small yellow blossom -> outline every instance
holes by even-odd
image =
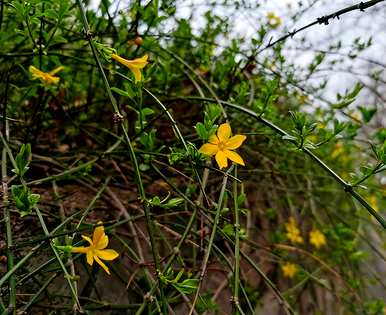
[[[58,84],[58,83],[60,79],[61,78],[54,76],[54,75],[65,68],[62,66],[58,67],[55,69],[47,73],[42,71],[31,65],[30,64],[29,69],[29,70],[32,75],[32,77],[35,81],[35,79],[39,79],[42,83],[50,85],[51,84]]]
[[[321,121],[317,122],[317,128],[320,129],[325,129],[327,126],[325,122]]]
[[[290,217],[288,222],[285,224],[286,230],[287,231],[286,236],[293,244],[298,244],[296,243],[302,244],[304,241],[301,235],[300,236],[300,231],[297,226],[295,219],[292,217]]]
[[[304,94],[300,94],[298,97],[300,103],[303,104],[307,103],[309,102],[309,98],[308,95]]]
[[[268,23],[272,28],[276,28],[282,24],[282,22],[279,16],[278,16],[273,12],[268,12],[266,16]]]
[[[142,80],[142,76],[141,69],[143,69],[148,63],[148,55],[146,54],[140,58],[139,58],[132,60],[128,60],[123,58],[116,54],[112,54],[111,56],[112,58],[120,63],[130,69],[133,74],[135,78],[135,83]]]
[[[326,239],[324,234],[318,230],[316,229],[314,229],[310,232],[309,237],[309,242],[313,245],[318,249],[322,246],[326,245]]]
[[[284,277],[292,279],[295,275],[297,272],[297,267],[294,263],[286,262],[281,267]]]
[[[94,229],[92,240],[90,237],[82,235],[82,238],[88,242],[91,245],[87,247],[72,247],[72,252],[77,253],[82,253],[86,254],[87,262],[89,265],[93,265],[94,259],[106,272],[106,273],[110,275],[109,268],[100,260],[108,260],[108,261],[116,259],[119,255],[115,250],[109,249],[105,249],[108,245],[109,240],[107,235],[105,234],[103,226],[99,226]],[[102,222],[98,222],[98,225],[102,224]]]
[[[343,143],[337,142],[334,146],[334,148],[330,155],[332,159],[334,159],[338,157],[339,156],[344,153],[344,148],[342,144]]]
[[[212,135],[209,139],[209,143],[202,145],[198,152],[211,156],[215,155],[216,161],[220,169],[228,166],[228,162],[227,159],[229,159],[235,163],[245,166],[244,162],[240,155],[232,151],[240,147],[247,137],[244,135],[236,135],[231,138],[231,128],[228,122],[220,125],[217,131],[217,135]]]
[[[378,198],[374,195],[371,195],[369,198],[369,203],[372,208],[376,211],[378,212],[379,210],[377,199]]]

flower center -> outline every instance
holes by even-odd
[[[220,151],[222,151],[226,149],[226,146],[224,142],[219,142],[218,147]]]

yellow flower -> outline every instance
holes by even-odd
[[[295,275],[297,272],[297,266],[294,264],[289,262],[285,262],[281,267],[284,277],[292,279]]]
[[[245,166],[244,162],[240,155],[232,151],[240,147],[247,137],[243,135],[236,135],[231,138],[231,126],[227,123],[223,123],[225,124],[220,125],[217,131],[217,135],[212,135],[209,139],[209,143],[202,145],[198,152],[211,156],[215,155],[216,161],[220,169],[228,166],[228,162],[227,159],[229,159],[235,163]]]
[[[298,98],[301,104],[305,104],[305,103],[309,102],[309,98],[308,95],[304,94],[302,94],[298,96]]]
[[[114,250],[110,249],[105,249],[108,245],[109,240],[107,236],[104,231],[104,226],[99,226],[94,229],[93,239],[87,236],[82,235],[82,238],[88,242],[91,245],[87,247],[73,247],[71,252],[78,253],[85,253],[86,255],[88,265],[93,265],[94,260],[110,275],[109,268],[100,260],[109,260],[107,261],[113,260],[118,257],[119,254]],[[102,224],[102,222],[97,222],[98,225]]]
[[[344,148],[342,144],[343,143],[337,142],[335,145],[333,150],[330,155],[332,159],[334,159],[341,155],[343,152],[344,154]]]
[[[322,246],[326,245],[326,239],[324,234],[318,230],[317,229],[313,229],[310,233],[309,236],[310,240],[309,240],[311,244],[315,246],[318,249]]]
[[[148,56],[146,53],[143,57],[132,60],[128,60],[123,58],[116,54],[112,54],[111,56],[112,58],[120,63],[130,69],[133,74],[135,78],[135,83],[139,81],[141,81],[142,77],[141,71],[140,70],[144,68],[148,63]]]
[[[293,244],[298,244],[296,243],[302,244],[304,241],[301,235],[300,236],[300,231],[297,226],[295,219],[292,217],[290,217],[288,223],[285,224],[286,230],[287,231],[286,236]]]
[[[273,12],[268,12],[266,16],[267,20],[268,20],[268,24],[273,28],[277,28],[282,22],[280,18]]]
[[[32,75],[33,79],[37,79],[41,80],[41,82],[49,85],[50,84],[58,84],[60,78],[58,77],[53,76],[60,71],[64,69],[65,68],[61,66],[47,73],[42,71],[31,65],[29,66],[29,70]]]
[[[374,195],[371,195],[369,198],[369,203],[372,208],[376,211],[378,212],[379,210],[377,199],[378,198]]]

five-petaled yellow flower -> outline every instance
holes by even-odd
[[[292,279],[295,275],[297,272],[297,267],[294,263],[286,262],[281,267],[284,277]]]
[[[109,240],[107,235],[105,234],[103,226],[99,226],[94,229],[92,240],[90,237],[82,235],[82,238],[88,242],[91,245],[87,247],[73,247],[71,252],[78,253],[85,253],[86,255],[88,265],[93,265],[94,260],[110,275],[109,268],[100,260],[109,260],[107,261],[113,260],[120,255],[114,250],[110,249],[105,249],[108,245]],[[98,225],[102,224],[102,222],[97,222]]]
[[[278,16],[273,12],[268,12],[266,16],[268,23],[272,28],[276,28],[281,25],[282,22],[279,16]]]
[[[60,79],[61,78],[54,76],[54,75],[65,68],[62,66],[58,67],[55,69],[47,73],[42,71],[31,65],[30,64],[29,69],[30,73],[32,74],[32,78],[35,79],[39,79],[42,83],[50,85],[51,84],[58,84],[58,83]]]
[[[293,244],[297,244],[298,243],[300,244],[304,242],[300,231],[297,226],[297,224],[294,218],[292,217],[290,217],[288,222],[285,224],[286,230],[287,231],[286,236]]]
[[[316,247],[318,249],[322,246],[326,245],[326,239],[324,234],[318,230],[317,229],[313,229],[310,233],[309,235],[310,243]]]
[[[148,63],[148,55],[146,54],[140,58],[139,58],[132,60],[128,60],[123,58],[116,54],[112,54],[111,56],[112,58],[120,63],[130,69],[133,74],[135,78],[135,83],[136,83],[142,79],[141,69],[143,69]]]
[[[231,126],[227,123],[223,123],[225,124],[220,125],[217,131],[217,135],[212,135],[209,139],[209,143],[202,145],[198,152],[211,156],[215,155],[216,161],[220,169],[228,166],[228,162],[227,159],[229,159],[235,163],[245,166],[244,162],[240,155],[232,151],[240,147],[247,137],[244,135],[236,135],[231,138]]]

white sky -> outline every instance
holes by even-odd
[[[315,52],[311,50],[299,50],[300,39],[304,36],[314,49],[329,50],[328,46],[341,40],[343,47],[350,45],[355,38],[360,36],[363,40],[367,40],[372,35],[374,46],[369,50],[361,55],[361,57],[383,61],[386,48],[386,3],[381,3],[363,13],[358,11],[351,12],[342,16],[340,20],[332,20],[329,25],[317,25],[286,41],[285,52],[286,58],[293,61],[300,67],[307,66],[313,59]],[[260,0],[260,8],[253,11],[240,8],[232,19],[234,24],[232,36],[250,39],[254,37],[261,23],[265,23],[265,13],[272,11],[282,19],[282,26],[272,34],[272,40],[288,32],[305,25],[319,17],[329,14],[350,5],[357,4],[360,0],[339,0],[333,1],[321,0],[307,10],[297,22],[293,22],[291,15],[304,8],[298,7],[298,0]],[[193,12],[192,27],[198,29],[204,25],[203,14],[210,9],[217,15],[225,17],[235,12],[234,7],[229,8],[222,6],[210,7],[206,3],[221,3],[221,1],[199,0],[179,0],[177,7],[177,16],[183,18],[189,18]],[[337,66],[333,73],[326,71],[324,75],[329,76],[330,83],[324,96],[334,102],[337,91],[343,93],[346,88],[351,88],[357,81],[358,77],[347,71],[337,71],[343,66]],[[351,68],[358,72],[366,73],[368,64],[356,61]],[[91,5],[94,9],[98,8],[100,0],[91,0]],[[129,1],[120,0],[119,3],[121,8],[127,8]],[[230,38],[222,38],[220,43],[226,45]],[[244,3],[257,3],[257,0],[245,0]],[[306,4],[311,4],[315,0],[302,0]],[[364,76],[358,76],[365,80]],[[347,62],[351,62],[347,57]]]

